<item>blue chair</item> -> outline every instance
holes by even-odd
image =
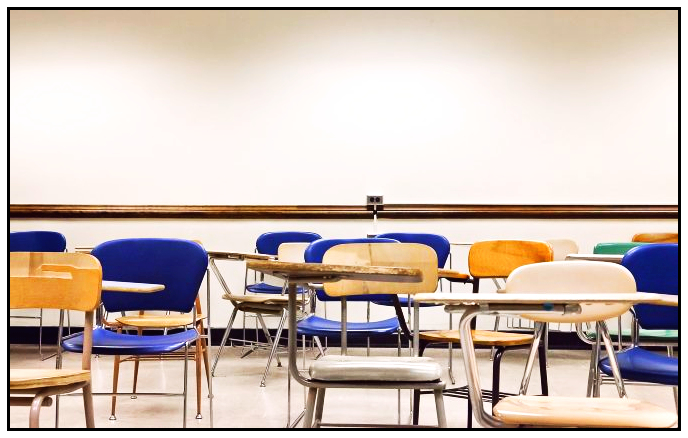
[[[397,336],[401,334],[400,318],[396,316],[381,321],[367,322],[347,322],[347,335],[349,340],[358,341],[374,338]],[[335,321],[312,314],[299,322],[297,326],[297,334],[303,336],[333,338],[337,339],[341,337],[341,321]],[[304,257],[306,263],[322,263],[322,259],[326,251],[336,245],[352,243],[399,243],[395,240],[384,238],[356,238],[352,239],[323,239],[312,242],[306,249]],[[352,302],[358,301],[373,302],[380,301],[389,302],[387,295],[357,295],[347,297],[347,301]],[[315,294],[318,301],[326,302],[335,301],[340,302],[341,298],[328,296],[323,289],[318,289]]]
[[[10,232],[9,239],[9,252],[65,252],[66,248],[66,239],[64,235],[58,232],[52,231],[23,231],[19,232]],[[44,360],[52,357],[56,355],[54,354],[43,356],[42,349],[43,313],[43,309],[39,309],[39,316],[19,315],[10,315],[10,318],[23,319],[39,319],[39,344],[38,342],[40,360]]]
[[[194,304],[208,264],[207,253],[199,243],[178,239],[138,238],[115,240],[103,243],[94,248],[91,254],[99,260],[102,266],[104,280],[164,284],[165,290],[156,293],[142,294],[123,292],[102,292],[102,306],[106,312],[148,311],[193,312],[192,322],[196,320]],[[112,417],[113,421],[117,390],[117,378],[121,356],[135,356],[158,355],[184,350],[183,394],[165,394],[184,396],[183,426],[186,427],[188,348],[190,344],[199,340],[199,333],[192,324],[191,328],[164,335],[133,335],[112,331],[100,326],[93,330],[92,354],[115,355],[115,370],[113,382]],[[69,352],[81,352],[83,347],[83,333],[63,339],[62,348]],[[211,417],[212,422],[212,385],[209,385]]]
[[[276,232],[267,232],[259,236],[256,242],[256,249],[257,253],[277,256],[279,246],[284,243],[309,243],[322,238],[319,234],[310,232],[290,231],[280,231]],[[283,287],[269,284],[262,281],[252,284],[247,284],[247,280],[244,288],[248,291],[254,293],[263,293],[282,294]],[[302,288],[299,292],[303,292]]]
[[[635,382],[639,382],[673,386],[675,402],[678,409],[678,398],[677,389],[679,381],[678,370],[678,358],[663,355],[651,352],[638,346],[638,328],[657,330],[679,330],[679,308],[644,304],[634,306],[633,311],[636,325],[631,347],[616,354],[622,378]],[[652,244],[631,249],[624,256],[622,263],[634,276],[638,291],[645,292],[678,295],[679,287],[679,253],[678,244]],[[612,372],[608,359],[604,358],[599,363],[599,371],[610,377]],[[598,377],[595,382],[595,395],[599,395],[599,387],[603,379]]]

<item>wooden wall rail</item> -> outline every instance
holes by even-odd
[[[107,219],[118,218],[141,219],[372,219],[372,212],[363,205],[295,205],[253,206],[249,205],[235,206],[206,205],[202,206],[182,205],[63,205],[41,204],[10,204],[9,219]],[[378,218],[391,219],[678,219],[679,214],[678,205],[509,205],[445,204],[387,204],[378,214]]]

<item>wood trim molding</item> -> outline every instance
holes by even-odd
[[[363,205],[276,205],[272,206],[260,205],[225,206],[217,205],[194,206],[190,205],[86,205],[42,204],[10,204],[9,219],[112,219],[116,218],[137,219],[372,219],[372,212]],[[393,219],[679,219],[678,205],[497,205],[461,204],[387,204],[378,214],[378,218]]]

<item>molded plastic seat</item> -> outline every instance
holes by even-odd
[[[399,322],[396,316],[385,320],[372,322],[351,322],[347,323],[347,335],[351,338],[362,338],[376,336],[387,336],[396,335],[399,329]],[[298,335],[313,336],[338,337],[341,335],[341,322],[327,319],[315,315],[311,315],[298,323]]]
[[[678,371],[678,358],[651,352],[639,347],[635,347],[620,352],[616,355],[622,378],[632,380],[666,385],[677,386],[679,381]],[[608,375],[612,375],[611,367],[607,358],[604,358],[599,364],[601,371]]]
[[[277,286],[272,285],[262,282],[258,283],[252,284],[246,286],[246,290],[253,293],[270,294],[281,294],[284,288]],[[298,287],[296,292],[300,294],[304,292],[304,287]]]
[[[672,427],[677,421],[676,415],[657,406],[643,401],[628,399],[559,397],[518,396],[504,398],[493,409],[494,416],[506,423],[511,424],[553,427],[562,427],[615,428],[619,427],[630,428],[665,428]]]
[[[389,381],[412,382],[424,382],[439,381],[441,374],[441,366],[432,359],[423,357],[409,357],[369,356],[364,357],[356,356],[327,355],[312,363],[309,369],[309,375],[313,380],[324,381]]]
[[[102,328],[93,329],[93,341],[92,354],[119,355],[149,355],[169,353],[183,348],[186,343],[194,341],[198,337],[198,333],[194,330],[186,330],[178,333],[165,335],[139,336],[118,333]],[[76,352],[81,352],[83,345],[83,334],[64,340],[62,345],[65,351]]]
[[[521,346],[530,345],[535,337],[532,334],[522,333],[499,332],[486,330],[472,330],[474,345],[497,347]],[[459,330],[445,330],[443,331],[435,331],[421,332],[418,337],[425,341],[439,343],[460,343],[460,337]]]

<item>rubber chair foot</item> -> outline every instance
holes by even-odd
[[[203,414],[198,413],[195,418],[198,420],[201,420],[203,418],[202,415]]]
[[[130,395],[130,399],[133,399],[131,400],[136,399],[137,399],[137,396],[136,395],[132,395],[131,397]]]
[[[115,415],[111,415],[109,418],[110,421],[114,421],[116,420],[116,416]]]

